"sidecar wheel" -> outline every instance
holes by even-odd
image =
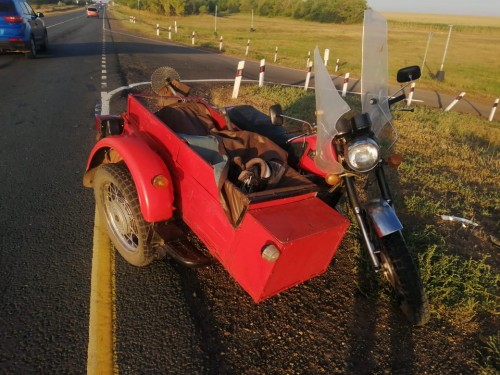
[[[145,266],[152,262],[156,256],[152,244],[153,232],[153,225],[145,221],[141,213],[135,185],[126,167],[121,164],[105,164],[100,166],[95,174],[93,185],[97,208],[100,216],[104,221],[107,233],[116,249],[127,262],[135,266]]]
[[[423,325],[429,320],[430,312],[426,295],[421,280],[420,275],[412,258],[402,235],[400,232],[395,232],[380,239],[380,258],[382,273],[395,291],[397,300],[404,314],[411,323],[417,326]]]

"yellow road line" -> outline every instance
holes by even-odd
[[[88,353],[87,364],[87,374],[91,375],[100,374],[117,374],[118,370],[116,364],[114,329],[115,315],[114,293],[115,289],[114,254],[110,241],[101,222],[96,208],[94,227],[91,285],[90,311]]]

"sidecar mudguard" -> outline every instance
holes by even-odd
[[[101,164],[105,162],[106,156],[110,150],[114,150],[119,154],[119,158],[125,163],[133,179],[137,192],[142,215],[147,222],[155,222],[168,220],[172,217],[174,208],[173,203],[174,199],[172,179],[169,170],[162,160],[145,142],[140,139],[124,135],[126,136],[112,136],[101,139],[93,148],[87,163],[86,171],[84,177],[84,185],[88,187],[92,187],[93,176],[97,167]],[[158,175],[162,175],[166,177],[169,182],[168,186],[161,188],[154,187],[152,183],[153,179]]]
[[[398,231],[403,229],[403,227],[395,212],[393,208],[386,200],[380,199],[375,199],[368,202],[364,207],[371,220],[377,233],[379,237],[383,237],[387,235]]]

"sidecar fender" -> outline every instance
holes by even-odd
[[[93,178],[96,170],[99,165],[106,163],[123,161],[129,170],[135,185],[137,192],[142,215],[147,222],[155,222],[167,220],[172,217],[174,208],[173,203],[174,197],[172,179],[167,167],[158,154],[153,151],[145,142],[137,138],[126,136],[114,136],[101,139],[93,148],[87,163],[86,171],[84,177],[84,186],[92,188]],[[168,182],[167,187],[157,188],[152,184],[153,179],[160,174],[167,178]]]
[[[368,202],[364,207],[372,222],[377,233],[379,237],[383,237],[387,235],[398,231],[404,228],[403,227],[394,210],[389,204],[388,202],[382,199],[375,199]]]

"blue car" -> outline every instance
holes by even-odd
[[[45,24],[42,19],[43,13],[35,13],[29,4],[22,0],[0,0],[0,52],[16,52],[25,53],[28,58],[36,58],[37,52],[46,50],[48,46],[48,37]]]

